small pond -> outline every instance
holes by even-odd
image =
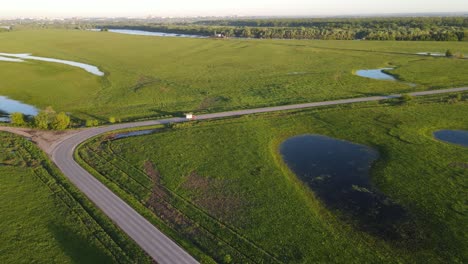
[[[2,113],[7,114],[15,113],[13,112],[18,112],[22,113],[26,115],[33,116],[37,115],[38,111],[38,109],[33,106],[26,104],[16,100],[14,100],[4,96],[0,96],[0,122],[8,122],[10,117],[6,116],[2,116],[1,112]]]
[[[356,71],[356,75],[360,76],[361,77],[379,80],[391,81],[395,81],[400,82],[398,79],[391,75],[384,72],[386,70],[392,70],[395,68],[379,68],[381,69],[376,69],[360,70]],[[412,87],[418,86],[416,84],[407,82],[403,82],[403,83]]]
[[[393,70],[393,68],[382,68],[380,69],[360,70],[357,71],[356,74],[357,75],[361,77],[373,79],[382,80],[396,81],[397,80],[395,77],[384,72],[384,70]]]
[[[316,195],[329,209],[340,211],[346,222],[353,223],[360,229],[386,239],[397,239],[408,236],[411,232],[400,226],[408,226],[409,217],[403,208],[374,188],[370,181],[369,175],[372,164],[379,156],[378,152],[369,147],[327,137],[319,135],[303,135],[290,138],[283,142],[280,147],[280,152],[284,160],[289,167]]]
[[[462,130],[440,130],[435,132],[434,133],[434,137],[439,140],[450,143],[466,147],[468,147],[468,131]]]
[[[104,76],[104,72],[100,71],[98,67],[91,65],[83,63],[65,60],[50,58],[33,56],[30,54],[18,54],[4,53],[0,53],[0,61],[17,62],[24,62],[24,60],[35,60],[49,62],[58,63],[67,65],[80,68],[92,74],[99,76]]]
[[[114,33],[126,34],[133,35],[152,36],[163,37],[171,37],[192,38],[208,38],[205,36],[198,35],[182,34],[175,33],[155,32],[139,30],[119,29],[110,29],[107,31]],[[100,31],[98,28],[97,30],[93,30],[96,31]]]

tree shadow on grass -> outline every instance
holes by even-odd
[[[57,223],[52,223],[47,227],[54,236],[54,237],[65,254],[71,258],[72,263],[113,263],[115,262],[111,256],[105,252],[105,248],[100,248],[97,241],[90,237],[87,237],[68,226],[63,224]]]

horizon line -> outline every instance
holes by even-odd
[[[468,16],[468,10],[466,11],[430,12],[396,12],[360,13],[324,14],[296,15],[281,15],[277,14],[267,15],[249,15],[237,14],[215,15],[156,15],[150,14],[130,15],[132,14],[124,15],[63,15],[65,16],[57,15],[34,15],[4,16],[0,15],[0,19],[58,19],[56,18],[65,19],[74,19],[79,18],[84,19],[101,18],[106,18],[110,19],[115,18],[178,18],[225,18],[229,17],[260,18],[338,18],[357,17],[362,16],[367,17],[390,16],[394,15],[422,17],[427,16],[441,16],[445,15],[456,16]]]

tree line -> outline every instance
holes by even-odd
[[[20,126],[29,126],[34,127],[40,129],[45,129],[62,130],[67,129],[70,125],[71,121],[70,116],[63,112],[57,113],[50,107],[45,108],[47,109],[41,111],[34,117],[30,118],[19,112],[12,113],[10,116],[11,122],[13,125]]]
[[[10,114],[10,123],[15,126],[36,128],[46,130],[62,130],[70,128],[86,126],[87,127],[93,127],[101,125],[106,123],[101,120],[93,119],[82,120],[74,119],[73,122],[70,116],[64,112],[56,112],[50,106],[42,110],[35,116],[27,116],[19,112],[15,112]],[[120,118],[117,118],[112,116],[108,118],[107,123],[112,124],[119,122],[122,122]],[[0,115],[6,115],[6,113],[0,113]]]
[[[227,37],[273,39],[311,39],[334,40],[382,40],[417,41],[468,41],[468,17],[427,17],[425,18],[369,18],[325,19],[287,19],[213,20],[188,23],[133,23],[128,20],[124,23],[96,24],[97,27],[115,29],[130,29],[210,36],[217,34]]]

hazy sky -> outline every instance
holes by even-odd
[[[1,0],[0,7],[0,17],[33,16],[142,16],[150,15],[165,16],[198,16],[215,15],[219,16],[228,15],[282,15],[287,16],[318,15],[368,14],[373,13],[407,13],[430,12],[453,12],[468,11],[468,0],[356,0],[162,0],[76,0],[72,1],[66,0]]]

